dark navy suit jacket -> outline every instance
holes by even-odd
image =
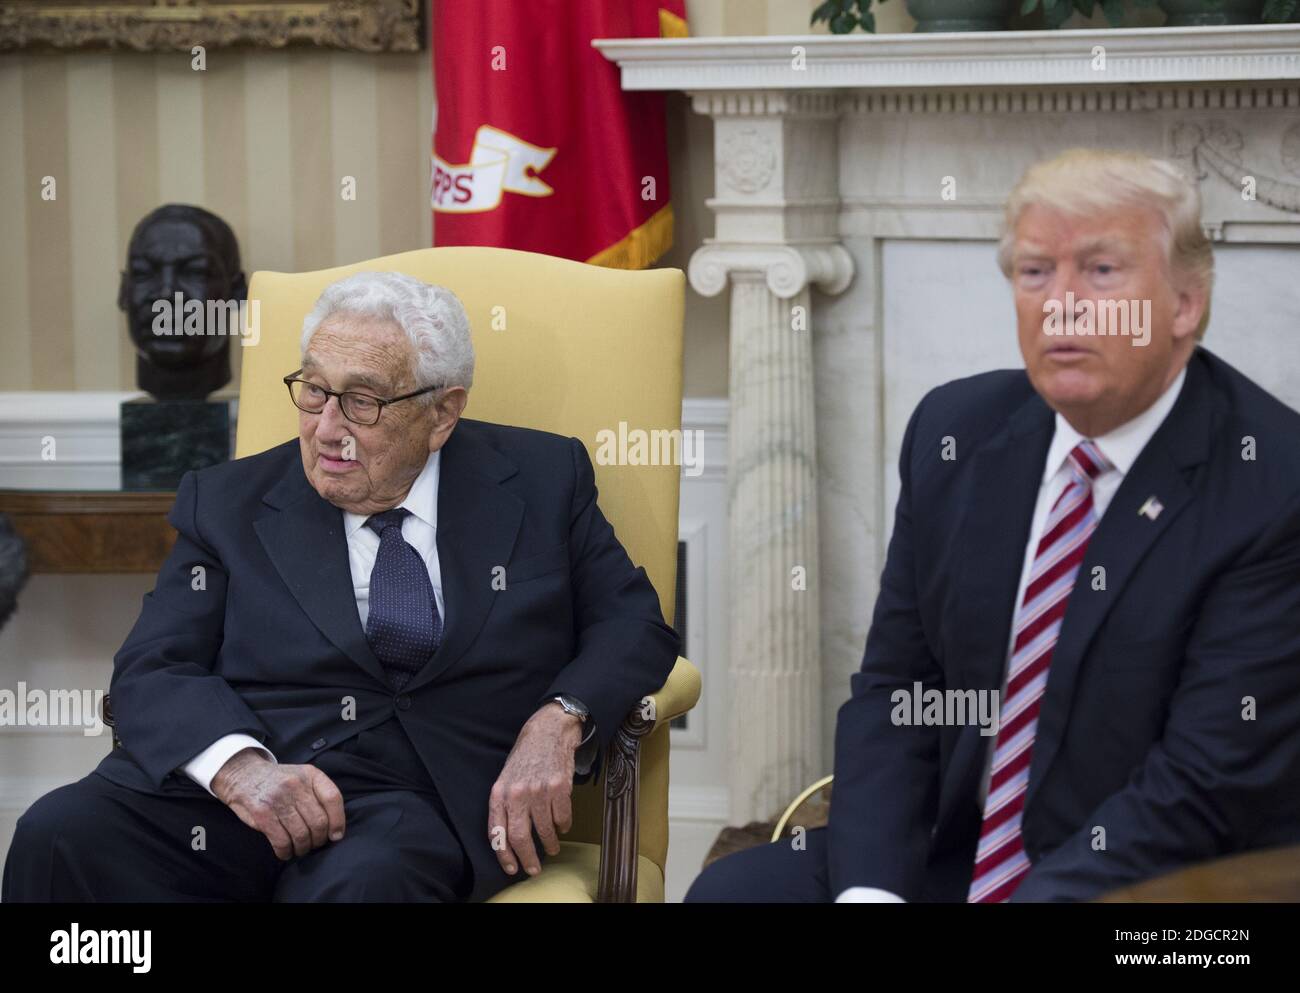
[[[547,433],[462,419],[441,451],[437,543],[446,607],[445,635],[439,650],[399,695],[392,692],[360,626],[340,510],[321,498],[306,480],[297,439],[254,456],[185,475],[169,518],[179,537],[116,660],[110,690],[122,744],[96,770],[117,783],[147,792],[205,794],[180,767],[223,735],[242,731],[262,741],[282,763],[301,763],[396,715],[429,771],[474,869],[473,899],[482,899],[514,880],[502,872],[489,845],[487,824],[488,795],[523,724],[549,695],[567,692],[585,703],[595,721],[602,751],[638,699],[663,685],[678,655],[679,637],[664,623],[658,599],[644,570],[633,565],[598,506],[592,465],[580,441]],[[501,566],[505,567],[505,590],[492,586]]]
[[[1079,900],[1193,863],[1240,850],[1300,841],[1300,416],[1204,349],[1196,350],[1176,404],[1124,479],[1091,538],[1054,652],[1033,749],[1023,826],[1024,847],[1033,865],[1012,900]],[[833,894],[855,885],[886,888],[910,900],[965,900],[980,827],[978,793],[986,750],[994,740],[974,727],[893,726],[890,693],[920,681],[925,687],[1000,690],[1018,580],[1055,417],[1021,371],[999,371],[950,383],[926,395],[907,426],[900,461],[901,487],[892,537],[862,664],[838,718],[829,844],[829,875]],[[1164,506],[1154,521],[1138,511],[1152,495]],[[956,459],[940,458],[946,436],[956,439]],[[1105,568],[1105,590],[1093,589],[1094,566]]]

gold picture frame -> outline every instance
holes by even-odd
[[[369,53],[422,51],[424,44],[424,0],[350,0],[231,2],[224,0],[109,0],[91,4],[71,0],[0,0],[0,50],[114,48],[141,51],[188,51],[195,46],[213,47],[246,46],[281,48],[290,45],[310,45]]]

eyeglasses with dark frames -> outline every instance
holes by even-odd
[[[334,391],[298,377],[304,370],[300,369],[282,378],[296,407],[305,412],[317,414],[322,412],[331,397],[338,397],[341,412],[347,420],[364,425],[376,424],[385,406],[431,392],[441,388],[441,384],[426,387],[398,397],[380,398],[369,394],[353,391]]]

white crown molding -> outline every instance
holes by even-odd
[[[837,94],[831,92],[787,90],[783,91],[763,90],[741,91],[729,89],[715,92],[692,92],[692,106],[696,112],[712,116],[760,117],[773,116],[804,118],[835,118],[840,112]]]
[[[121,402],[146,395],[138,391],[127,392],[107,391],[0,391],[0,425],[7,428],[35,424],[43,427],[70,424],[96,425],[117,432]]]
[[[28,489],[117,489],[120,485],[120,407],[124,401],[145,395],[139,392],[99,391],[0,391],[0,472],[4,486]]]
[[[700,431],[700,450],[703,454],[702,472],[694,476],[686,475],[686,466],[682,466],[682,486],[696,482],[726,482],[729,416],[729,400],[725,397],[689,397],[683,399],[682,412],[682,431]]]
[[[592,44],[620,67],[624,90],[682,90],[693,94],[732,90],[814,90],[898,88],[1152,85],[1194,82],[1293,81],[1300,79],[1300,24],[1189,28],[1152,28],[1084,30],[665,39],[598,39]],[[1096,45],[1105,49],[1105,70],[1093,69]],[[751,99],[749,106],[761,107],[764,102]],[[801,49],[803,69],[795,67]],[[740,114],[764,111],[742,108]]]
[[[1212,86],[1181,84],[1162,87],[1126,86],[1063,87],[1047,89],[1005,89],[880,90],[852,91],[838,95],[843,114],[1047,114],[1111,112],[1282,110],[1300,108],[1300,85],[1253,85],[1239,83]]]

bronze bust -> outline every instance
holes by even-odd
[[[137,385],[159,400],[201,400],[230,381],[230,341],[239,328],[215,329],[202,319],[197,330],[181,326],[181,314],[166,318],[178,301],[195,301],[206,308],[208,301],[244,301],[247,289],[236,238],[228,223],[205,209],[189,205],[169,204],[153,210],[136,225],[129,243],[127,268],[122,272],[117,306],[127,314],[129,332],[137,353]]]

